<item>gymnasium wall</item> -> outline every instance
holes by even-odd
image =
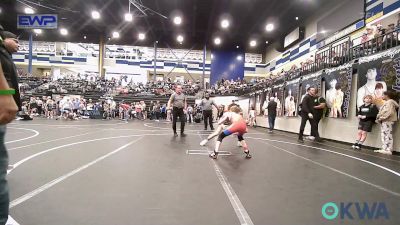
[[[315,53],[322,44],[317,42],[318,21],[322,20],[326,16],[337,10],[337,2],[344,2],[344,0],[339,1],[332,1],[328,4],[317,11],[309,19],[305,21],[305,38],[300,43],[289,49],[283,52],[280,52],[276,50],[275,46],[271,45],[267,47],[265,56],[266,62],[266,72],[277,72],[283,69],[287,72],[293,64],[300,65],[300,62],[311,57],[311,55],[315,56]],[[355,29],[361,28],[365,23],[361,22],[354,25]]]
[[[348,118],[325,118],[321,121],[319,126],[319,130],[321,137],[333,140],[351,143],[354,143],[358,127],[358,120],[356,116],[356,106],[358,74],[354,74],[352,83],[351,92],[351,97],[349,110],[349,114]],[[277,117],[276,122],[275,129],[282,130],[290,132],[298,133],[301,121],[300,117]],[[369,135],[365,144],[365,145],[373,147],[380,148],[381,143],[380,134],[380,128],[378,124],[373,127],[373,131]],[[268,127],[268,122],[266,117],[262,116],[257,116],[257,125],[263,127]],[[394,137],[400,137],[400,127],[399,122],[397,122],[394,129]],[[400,152],[400,138],[394,138],[394,149]],[[310,131],[310,127],[308,123],[305,132],[307,135]]]

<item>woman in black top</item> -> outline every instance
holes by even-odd
[[[352,145],[352,148],[355,149],[359,150],[366,139],[367,137],[367,133],[372,131],[372,127],[375,122],[377,114],[378,114],[378,109],[373,103],[372,105],[373,97],[370,95],[366,95],[363,99],[364,103],[363,105],[359,107],[357,112],[357,116],[359,119],[359,123],[356,143]]]

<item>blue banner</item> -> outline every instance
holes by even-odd
[[[211,84],[213,85],[222,79],[227,80],[235,80],[244,78],[244,64],[245,56],[243,52],[233,51],[212,51],[211,68]]]

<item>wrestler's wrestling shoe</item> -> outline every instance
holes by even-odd
[[[252,155],[250,153],[250,151],[245,151],[244,153],[246,154],[246,158],[249,158],[247,159],[252,158]]]
[[[214,159],[217,159],[218,155],[218,152],[213,151],[213,152],[209,154],[209,158],[210,157]]]
[[[200,142],[200,146],[205,146],[207,144],[208,140],[206,139],[205,139]]]

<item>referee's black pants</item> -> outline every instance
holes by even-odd
[[[185,115],[183,108],[181,108],[173,107],[172,113],[173,117],[172,125],[173,123],[173,129],[174,133],[177,133],[176,129],[176,125],[178,117],[180,118],[181,126],[181,134],[184,133],[185,121],[186,120]]]
[[[204,123],[205,128],[206,130],[208,126],[208,122],[210,124],[210,128],[213,130],[214,130],[213,123],[213,115],[212,110],[205,110],[203,111]]]

